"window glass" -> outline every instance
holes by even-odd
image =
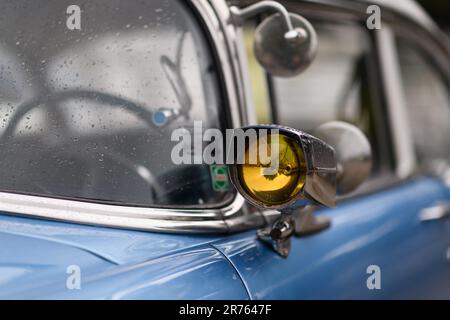
[[[423,164],[431,160],[450,160],[450,102],[449,79],[444,77],[439,70],[432,62],[432,58],[426,55],[405,40],[399,39],[397,43],[400,66],[405,98],[415,146],[417,155],[419,162]]]
[[[67,9],[73,2],[62,0],[17,0],[2,2],[0,49],[0,146],[2,157],[0,164],[0,189],[6,191],[151,206],[216,206],[233,196],[226,188],[214,188],[209,166],[203,165],[175,165],[171,158],[171,152],[176,142],[170,142],[173,129],[184,127],[190,130],[194,121],[202,121],[204,130],[208,128],[220,128],[224,114],[222,100],[219,95],[217,71],[205,35],[192,11],[184,1],[170,0],[161,1],[115,0],[76,1],[80,9],[80,29],[69,29]]]
[[[379,167],[379,140],[375,131],[375,102],[374,95],[376,90],[370,65],[372,61],[370,39],[360,26],[339,24],[310,20],[318,33],[319,47],[317,56],[310,67],[303,73],[293,78],[273,78],[274,99],[280,124],[306,131],[310,131],[316,127],[328,121],[337,120],[348,122],[357,126],[366,134],[372,145],[375,163],[374,170]]]

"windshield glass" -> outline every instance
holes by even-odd
[[[210,165],[173,164],[170,153],[176,143],[170,140],[174,129],[184,127],[190,130],[194,121],[201,121],[204,128],[221,128],[224,113],[218,89],[218,76],[205,35],[191,9],[182,1],[99,0],[79,1],[73,6],[72,1],[56,0],[16,0],[1,1],[2,15],[0,22],[0,146],[2,157],[0,163],[0,190],[13,192],[137,205],[181,207],[216,206],[231,199],[232,195],[227,187],[215,188]]]

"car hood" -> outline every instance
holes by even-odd
[[[221,236],[183,235],[165,234],[115,229],[28,218],[0,213],[0,298],[151,298],[227,298],[236,295],[248,298],[240,279],[226,258],[211,243]],[[70,275],[71,265],[81,269],[83,290],[67,290],[67,282]],[[206,281],[207,285],[200,290],[193,284]],[[155,289],[164,284],[164,291]],[[224,278],[217,277],[220,273]]]

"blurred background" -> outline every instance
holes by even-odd
[[[362,130],[369,140],[375,155],[374,164],[374,176],[389,170],[393,160],[386,156],[388,149],[388,132],[379,85],[379,79],[376,71],[379,67],[374,44],[364,23],[333,17],[324,18],[307,11],[306,7],[301,8],[299,4],[297,10],[303,9],[304,15],[314,27],[319,39],[319,48],[316,58],[311,66],[301,74],[292,78],[282,78],[267,76],[256,60],[253,51],[253,37],[257,21],[250,22],[244,29],[252,90],[258,123],[276,123],[310,132],[319,125],[329,121],[338,120],[353,124]],[[408,121],[414,129],[412,133],[419,164],[425,166],[437,159],[448,159],[450,152],[450,115],[448,89],[448,83],[434,63],[431,55],[417,45],[411,37],[397,30],[395,34],[396,56],[402,81],[403,93],[408,112]],[[450,35],[450,0],[416,0],[428,13],[444,32]],[[441,41],[447,40],[442,36]]]
[[[270,115],[270,99],[267,95],[266,88],[266,81],[264,72],[256,60],[253,53],[253,36],[256,25],[254,24],[250,24],[245,27],[246,48],[251,75],[252,90],[254,96],[258,122],[261,123],[271,122]],[[427,12],[439,26],[450,38],[450,0],[416,0]],[[350,37],[358,37],[353,33]],[[351,30],[346,30],[346,33],[351,33]],[[339,47],[339,44],[333,44],[333,46],[338,45]]]
[[[433,18],[441,27],[443,29],[450,35],[450,1],[446,0],[421,0],[417,1]]]

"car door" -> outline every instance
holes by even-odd
[[[450,52],[449,48],[450,42],[447,36],[441,35],[441,42],[437,43],[429,40],[425,37],[417,38],[421,34],[407,29],[399,25],[395,29],[396,46],[404,98],[408,116],[408,120],[412,129],[412,138],[419,168],[422,174],[434,176],[437,181],[441,183],[444,190],[447,194],[443,200],[435,204],[424,213],[423,220],[427,223],[446,223],[450,227],[448,219],[450,215],[450,94]]]
[[[395,53],[391,34],[375,35],[358,23],[328,19],[310,19],[318,33],[320,43],[318,55],[312,66],[304,73],[292,79],[269,78],[272,106],[275,110],[275,122],[307,131],[324,122],[331,120],[339,120],[353,123],[363,130],[370,140],[373,149],[374,161],[372,176],[355,194],[349,195],[339,203],[337,208],[316,210],[316,214],[331,218],[331,227],[317,234],[293,239],[289,257],[283,258],[279,256],[265,244],[257,240],[254,232],[237,235],[217,242],[213,244],[227,256],[242,276],[251,297],[255,299],[336,299],[355,298],[359,299],[386,298],[450,298],[450,266],[446,257],[449,240],[446,225],[441,223],[425,223],[421,218],[425,209],[447,200],[449,192],[441,180],[425,175],[417,175],[414,170],[415,159],[412,146],[404,148],[409,143],[406,129],[410,122],[399,116],[398,110],[392,113],[394,99],[384,96],[400,93],[386,91],[387,79],[396,80],[391,74],[384,74],[379,65],[395,61]],[[379,54],[374,44],[384,41],[388,48]]]

